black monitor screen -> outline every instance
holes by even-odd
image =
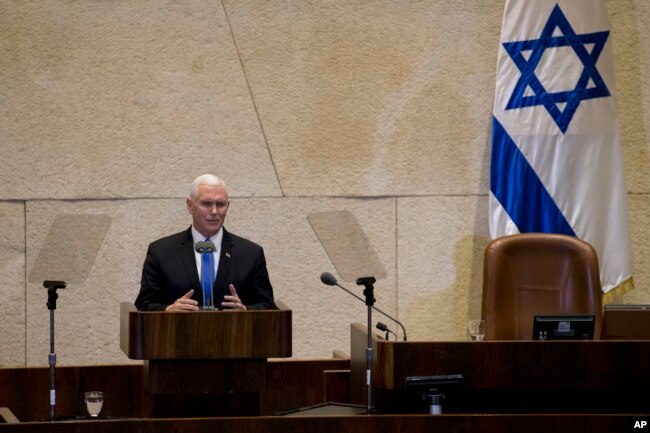
[[[595,315],[536,315],[534,318],[532,340],[592,340],[594,335],[595,319]]]
[[[452,374],[450,375],[426,376],[409,376],[405,378],[404,389],[407,392],[426,392],[433,389],[443,389],[450,386],[454,386],[463,382],[463,374]]]

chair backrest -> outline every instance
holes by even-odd
[[[486,320],[487,327],[486,340],[532,340],[533,316],[538,315],[581,314],[593,314],[597,318],[594,338],[598,338],[602,313],[602,295],[597,254],[590,244],[575,237],[556,234],[528,233],[505,236],[491,241],[485,249],[482,303],[482,318]]]

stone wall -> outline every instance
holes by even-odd
[[[487,202],[490,148],[488,139],[504,0],[406,1],[119,0],[111,1],[24,0],[0,3],[0,149],[5,167],[0,173],[0,276],[0,366],[46,365],[49,351],[49,318],[46,289],[27,278],[55,217],[62,214],[107,214],[112,223],[86,280],[60,291],[56,316],[56,349],[59,365],[132,362],[119,350],[119,302],[135,300],[147,244],[156,238],[184,229],[191,223],[184,202],[191,180],[208,171],[225,178],[233,198],[226,228],[264,245],[276,297],[293,308],[295,358],[329,357],[334,349],[349,352],[349,323],[366,321],[365,305],[338,289],[322,285],[318,277],[322,271],[337,273],[306,218],[312,212],[348,210],[356,217],[388,273],[375,286],[378,307],[404,321],[411,340],[464,340],[466,319],[480,315],[483,249],[488,241]],[[650,123],[650,4],[645,0],[608,0],[630,206],[636,287],[619,301],[650,304],[649,242],[650,180],[647,128]],[[352,282],[341,282],[352,290],[361,290]]]

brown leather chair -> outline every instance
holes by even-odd
[[[534,315],[581,314],[594,314],[596,319],[595,338],[598,338],[602,313],[602,295],[597,254],[590,244],[575,237],[556,234],[528,233],[505,236],[491,241],[485,249],[482,303],[482,318],[486,320],[487,329],[486,340],[531,340]]]

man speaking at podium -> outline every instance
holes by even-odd
[[[189,196],[186,200],[187,211],[192,215],[192,225],[185,231],[154,241],[149,245],[143,267],[140,291],[135,302],[136,307],[140,310],[197,311],[205,306],[201,278],[203,253],[199,253],[197,243],[215,248],[210,261],[213,267],[211,277],[216,272],[210,292],[213,296],[215,308],[241,310],[270,308],[273,304],[273,293],[262,247],[248,240],[230,233],[223,226],[229,206],[227,186],[222,179],[210,174],[205,174],[196,178],[191,185]]]

